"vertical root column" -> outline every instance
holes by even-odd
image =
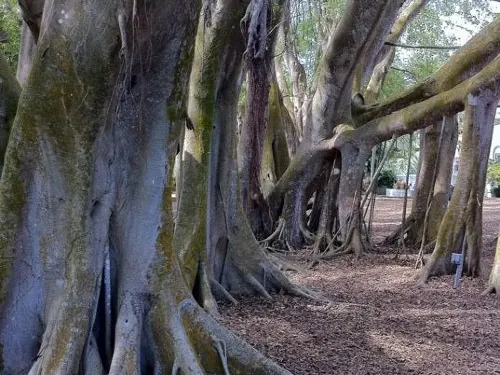
[[[118,318],[116,323],[115,344],[109,375],[134,374],[140,374],[140,346],[143,321],[143,308],[133,308],[138,305],[137,300],[133,301],[131,297],[126,297],[118,314]]]
[[[155,344],[159,349],[158,363],[162,373],[199,375],[210,374],[252,374],[256,375],[265,374],[278,374],[289,375],[290,373],[265,357],[243,341],[221,326],[199,307],[193,299],[187,295],[177,304],[174,296],[168,296],[167,292],[161,297],[161,301],[152,312],[153,332]]]

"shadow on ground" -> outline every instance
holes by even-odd
[[[460,290],[454,290],[452,277],[445,277],[435,280],[423,287],[416,287],[414,280],[414,257],[403,255],[396,261],[389,255],[370,254],[357,262],[348,257],[322,263],[312,271],[303,264],[297,263],[298,271],[289,275],[294,281],[323,292],[332,302],[315,302],[289,296],[278,296],[271,302],[258,298],[243,300],[237,306],[222,306],[222,319],[231,329],[295,374],[385,374],[454,374],[458,375],[479,374],[500,374],[500,299],[496,296],[482,296],[493,254],[493,240],[500,220],[500,200],[486,200],[485,205],[485,250],[483,258],[483,276],[478,279],[464,279]],[[378,200],[375,228],[377,238],[384,238],[399,222],[401,201],[393,200]]]

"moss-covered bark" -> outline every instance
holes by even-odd
[[[185,129],[182,159],[182,172],[179,183],[181,188],[178,200],[175,230],[174,247],[180,257],[186,281],[191,288],[195,288],[195,281],[202,281],[197,277],[200,267],[206,267],[208,250],[207,245],[207,198],[212,129],[214,120],[219,76],[221,71],[227,63],[227,48],[232,38],[231,30],[235,28],[243,15],[245,4],[240,1],[219,2],[220,7],[216,13],[214,4],[204,7],[198,28],[195,52],[189,87],[188,115],[193,124],[193,129]],[[209,300],[209,296],[205,296],[205,303]],[[197,285],[198,290],[203,286]]]
[[[412,205],[411,213],[405,223],[404,229],[400,226],[389,236],[383,241],[387,243],[397,243],[403,231],[406,245],[419,246],[423,238],[424,222],[426,227],[425,245],[435,241],[440,223],[447,208],[450,190],[450,186],[453,164],[458,136],[456,117],[446,117],[440,122],[424,130],[422,135],[420,153],[419,168]],[[428,207],[430,211],[426,214]]]
[[[481,256],[483,249],[483,205],[486,183],[486,178],[492,139],[498,99],[495,98],[486,104],[484,111],[477,152],[478,161],[475,173],[475,178],[468,204],[466,214],[467,218],[466,227],[466,234],[467,247],[465,271],[468,276],[475,277],[479,276],[481,271],[480,262]]]
[[[450,89],[476,74],[489,64],[498,54],[500,50],[500,19],[497,18],[467,42],[465,46],[455,53],[440,70],[422,82],[415,85],[401,94],[387,100],[374,107],[367,107],[363,114],[358,115],[358,121],[362,123],[366,123],[376,118],[382,117],[406,107],[412,104],[424,101],[433,96]]]
[[[475,236],[475,232],[481,220],[480,212],[482,199],[479,190],[484,194],[484,180],[485,176],[483,172],[479,173],[477,167],[488,151],[484,146],[485,139],[491,138],[491,116],[487,114],[491,109],[491,98],[483,95],[475,97],[470,97],[466,108],[462,147],[460,155],[460,166],[455,187],[448,207],[440,225],[434,250],[429,261],[422,270],[420,276],[420,282],[426,282],[430,276],[440,275],[450,273],[452,269],[450,258],[452,252],[459,253],[468,247],[466,263],[472,266],[471,271],[475,276],[478,266],[477,261],[480,250],[480,244]]]
[[[262,162],[260,170],[260,179],[261,189],[264,197],[268,195],[277,181],[283,174],[288,166],[290,161],[284,129],[289,126],[294,126],[287,110],[283,105],[283,101],[276,82],[273,82],[270,89],[269,118],[268,126],[266,129],[266,133],[263,151]]]
[[[168,154],[173,142],[169,133],[186,111],[179,105],[185,102],[187,80],[200,5],[199,1],[172,1],[128,2],[107,0],[82,4],[67,0],[52,4],[51,13],[45,14],[33,70],[25,84],[7,153],[5,170],[0,181],[0,225],[1,283],[0,316],[1,372],[7,374],[128,374],[179,373],[289,374],[221,327],[202,310],[193,297],[192,282],[187,284],[174,244],[170,197],[172,189],[169,179],[172,158]]]
[[[428,215],[428,221],[426,233],[426,242],[430,243],[436,239],[438,232],[440,223],[446,211],[450,195],[450,190],[451,178],[453,171],[453,166],[458,138],[458,128],[455,115],[451,117],[447,116],[443,121],[445,121],[441,142],[438,167],[437,168],[429,214]]]

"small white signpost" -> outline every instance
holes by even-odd
[[[457,265],[456,271],[454,279],[454,289],[455,289],[459,288],[460,284],[460,280],[462,273],[463,270],[464,254],[456,253],[452,253],[451,259],[451,263]]]

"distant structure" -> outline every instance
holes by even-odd
[[[498,145],[494,147],[491,155],[494,162],[500,162],[500,145]]]

